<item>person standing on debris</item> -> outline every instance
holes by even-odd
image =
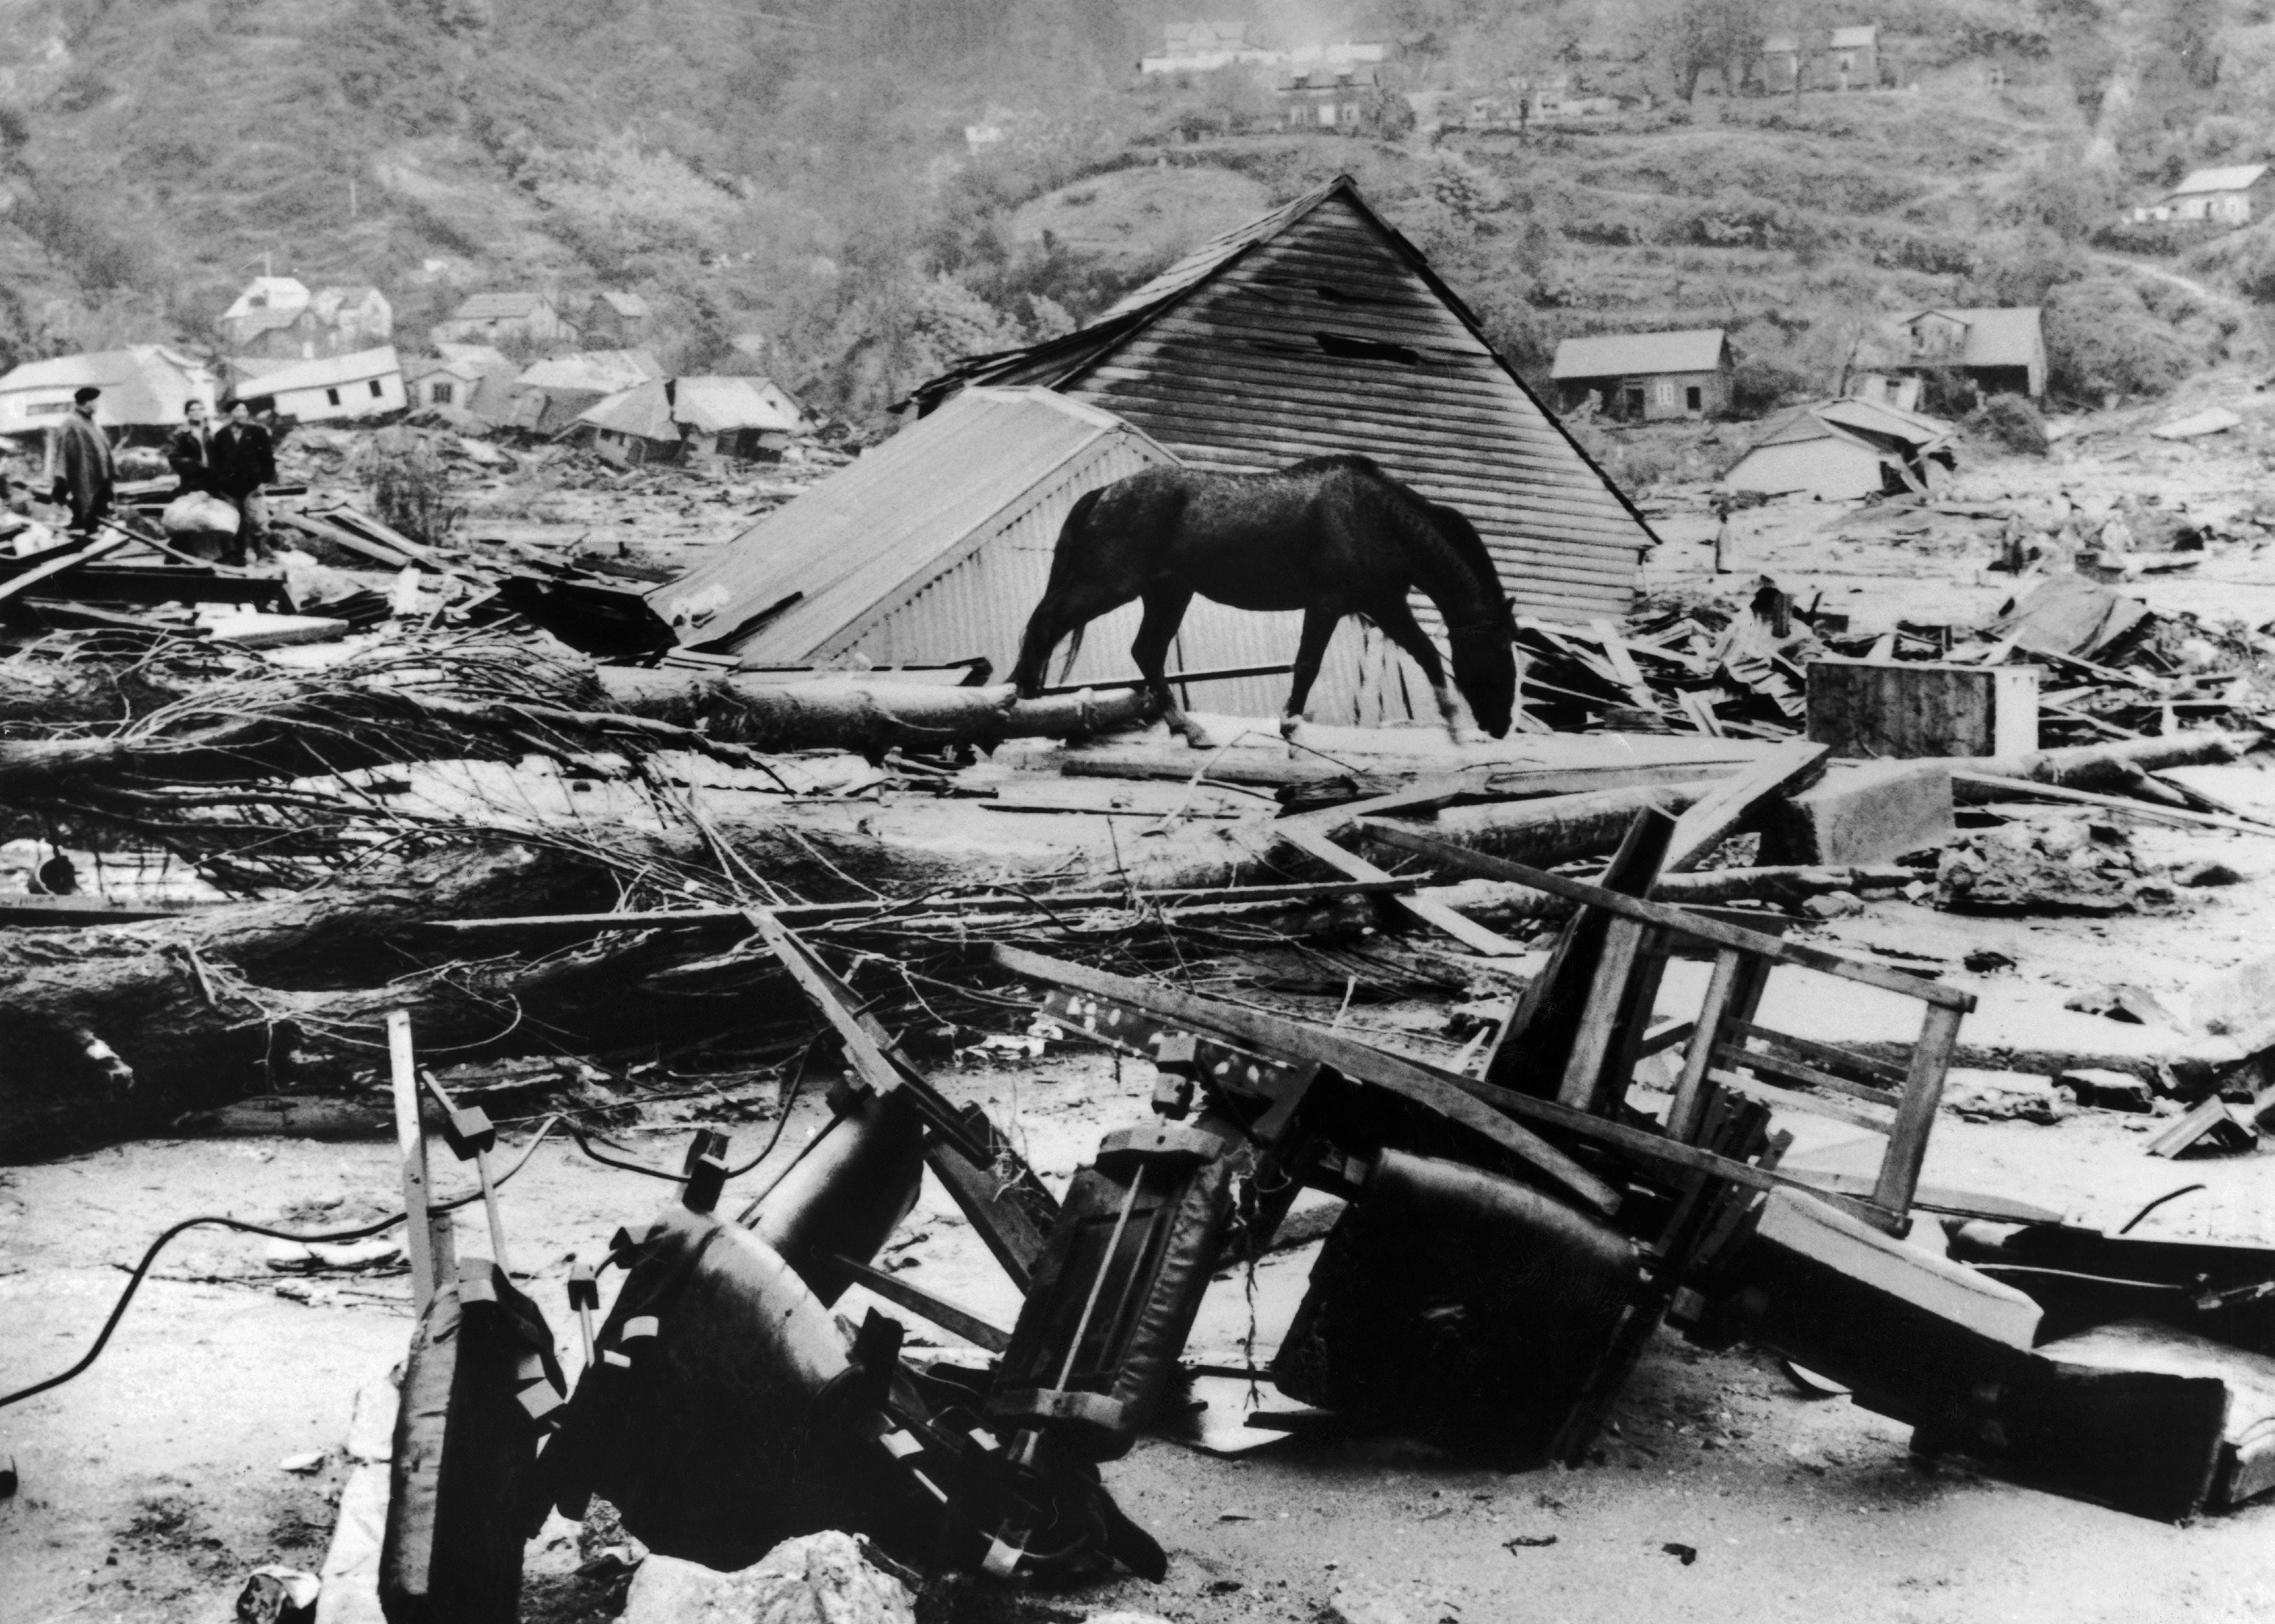
[[[168,463],[178,480],[175,498],[210,489],[209,420],[206,402],[194,397],[184,403],[185,423],[168,438],[165,453]]]
[[[70,531],[83,535],[93,533],[98,521],[111,510],[116,470],[109,438],[95,421],[95,404],[102,390],[87,385],[74,392],[72,409],[59,426],[55,444],[54,466],[56,470],[55,501],[71,507]]]
[[[267,533],[267,516],[263,487],[276,479],[273,442],[268,429],[251,417],[244,400],[230,403],[228,418],[209,442],[208,464],[212,490],[237,508],[239,521],[237,535],[224,563],[242,565],[251,555],[265,561],[273,556]]]
[[[1712,540],[1712,568],[1715,574],[1727,572],[1727,549],[1729,542],[1733,506],[1731,497],[1718,495],[1712,502],[1712,509],[1717,518],[1717,527]]]

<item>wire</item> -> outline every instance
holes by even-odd
[[[205,1226],[221,1227],[261,1236],[304,1243],[336,1243],[367,1238],[404,1221],[404,1214],[398,1212],[375,1222],[347,1230],[303,1235],[218,1215],[205,1215],[185,1220],[163,1231],[147,1249],[90,1349],[76,1363],[61,1373],[0,1397],[0,1409],[72,1380],[89,1368],[103,1350],[136,1293],[162,1249],[177,1236],[192,1228]]]
[[[593,1148],[584,1130],[571,1127],[567,1130],[578,1147],[588,1158],[602,1166],[653,1178],[678,1183],[686,1182],[684,1175],[665,1171],[634,1162],[618,1159],[603,1154]]]
[[[2148,1203],[2124,1226],[2117,1232],[2120,1237],[2128,1233],[2158,1207],[2182,1196],[2205,1190],[2208,1186],[2199,1182],[2177,1189]]]

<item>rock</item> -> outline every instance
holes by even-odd
[[[2037,1075],[1954,1067],[1947,1074],[1942,1102],[1945,1107],[1973,1120],[2019,1120],[2047,1124],[2056,1123],[2073,1113],[2075,1108],[2049,1077]]]
[[[1376,1587],[1364,1585],[1338,1585],[1319,1617],[1322,1624],[1414,1624],[1413,1615],[1392,1601],[1387,1592]]]
[[[2011,956],[1999,950],[1984,948],[1969,951],[1965,956],[1962,962],[1966,970],[1972,973],[1984,974],[2014,968],[2016,962]]]
[[[2156,1101],[2153,1089],[2146,1078],[2103,1068],[2080,1068],[2061,1072],[2055,1078],[2056,1086],[2068,1091],[2079,1105],[2094,1108],[2143,1114],[2152,1113]]]
[[[1966,834],[1944,849],[1939,863],[1937,906],[1953,911],[2105,914],[2128,911],[2165,899],[2135,892],[2140,877],[2128,838],[2119,827],[2096,820],[2067,817],[2048,822],[2019,822]]]
[[[2112,984],[2084,988],[2065,1001],[2064,1008],[2076,1012],[2101,1016],[2121,1023],[2163,1026],[2181,1031],[2183,1023],[2151,993],[2133,984]]]
[[[871,1564],[852,1536],[834,1530],[784,1541],[752,1567],[724,1574],[681,1560],[652,1554],[640,1567],[627,1596],[621,1624],[915,1624],[914,1598],[900,1581]]]
[[[1802,904],[1803,912],[1812,918],[1829,919],[1850,917],[1864,912],[1864,903],[1853,891],[1837,890],[1806,898]]]
[[[2204,860],[2182,865],[2174,870],[2172,876],[2173,882],[2180,887],[2195,888],[2225,887],[2241,883],[2244,877],[2231,866],[2215,860]]]
[[[236,1601],[233,1616],[242,1624],[307,1624],[314,1619],[321,1583],[315,1575],[272,1564],[253,1570]]]
[[[2196,1029],[2205,1035],[2230,1039],[2247,1054],[2275,1047],[2275,956],[2248,961],[2198,986],[2190,1001]]]

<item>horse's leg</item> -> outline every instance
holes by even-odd
[[[1306,609],[1292,670],[1291,686],[1279,727],[1284,739],[1292,742],[1298,723],[1303,720],[1309,693],[1323,665],[1324,654],[1342,616],[1342,611],[1316,606]]]
[[[1448,682],[1442,661],[1434,645],[1415,618],[1408,601],[1402,595],[1379,604],[1368,611],[1379,629],[1420,667],[1433,692],[1450,737],[1457,745],[1465,742],[1464,712],[1459,694]]]
[[[1193,595],[1190,589],[1165,585],[1153,587],[1143,595],[1144,612],[1140,626],[1131,646],[1131,655],[1170,729],[1183,736],[1192,749],[1210,748],[1210,743],[1204,731],[1181,708],[1166,679],[1166,657]]]

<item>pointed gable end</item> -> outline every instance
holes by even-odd
[[[967,382],[1042,384],[1114,412],[1191,465],[1229,471],[1270,470],[1313,455],[1366,455],[1432,499],[1461,509],[1482,533],[1519,611],[1565,621],[1625,612],[1636,585],[1641,551],[1656,540],[1639,513],[1485,341],[1476,318],[1407,240],[1372,212],[1346,176],[1201,247],[1121,302],[1092,327],[1024,351],[972,359],[916,392],[925,411]]]

